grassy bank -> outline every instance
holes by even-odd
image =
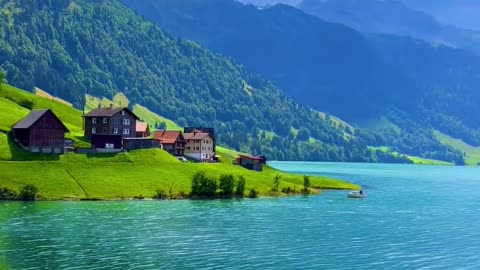
[[[162,150],[141,150],[115,155],[92,156],[73,154],[68,154],[55,161],[8,161],[0,162],[0,185],[17,191],[27,184],[32,184],[39,188],[39,194],[42,199],[107,199],[130,198],[138,196],[153,197],[157,189],[172,190],[173,194],[190,193],[190,178],[196,171],[203,170],[208,174],[217,178],[223,174],[243,175],[246,179],[246,189],[255,188],[263,195],[269,195],[273,185],[273,178],[279,171],[267,166],[263,172],[254,172],[231,164],[231,160],[227,155],[220,153],[223,162],[215,164],[182,163]],[[320,177],[311,177],[312,187],[331,189],[357,189],[357,186],[335,179]],[[281,173],[282,177],[280,189],[289,187],[298,190],[303,187],[303,176]]]

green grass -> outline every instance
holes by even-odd
[[[154,150],[142,150],[114,155],[92,156],[73,154],[64,155],[59,161],[0,162],[2,185],[11,189],[18,190],[25,185],[32,184],[39,188],[39,195],[45,199],[72,199],[95,198],[107,199],[128,198],[141,195],[152,198],[156,189],[161,188],[167,190],[172,186],[175,193],[183,192],[190,193],[190,178],[195,171],[204,170],[210,175],[216,177],[226,173],[245,176],[248,188],[256,187],[262,195],[268,195],[273,185],[273,177],[278,171],[267,166],[263,172],[254,172],[232,164],[230,157],[219,151],[223,162],[214,164],[196,163],[181,163],[163,150],[158,149]],[[323,177],[311,177],[312,186],[325,188],[356,189],[357,186],[337,180]],[[303,176],[283,173],[281,188],[289,186],[300,189],[303,184]]]
[[[437,131],[435,131],[434,136],[443,144],[448,145],[460,151],[465,154],[465,160],[468,165],[478,165],[480,162],[480,147],[476,147],[469,145],[462,141],[463,140],[453,138],[447,135]]]
[[[0,186],[18,190],[28,184],[32,184],[39,188],[39,196],[44,199],[78,199],[93,198],[106,199],[129,198],[141,195],[148,197],[152,197],[157,189],[172,190],[177,193],[190,191],[190,178],[196,171],[204,170],[210,175],[216,177],[226,173],[245,176],[247,183],[247,189],[255,187],[263,195],[268,195],[273,185],[273,176],[280,172],[267,166],[263,172],[254,172],[232,164],[232,160],[237,156],[238,152],[218,146],[217,151],[223,162],[214,164],[198,163],[182,163],[161,149],[143,150],[107,155],[85,155],[69,153],[61,156],[32,154],[25,151],[15,144],[7,134],[13,124],[23,118],[30,111],[5,98],[9,97],[19,103],[23,100],[31,100],[35,102],[34,108],[50,108],[58,115],[73,132],[66,135],[77,143],[89,144],[82,137],[82,123],[81,112],[52,98],[45,98],[5,85],[0,93],[0,127],[5,130],[0,133],[0,161]],[[356,189],[359,187],[339,180],[321,177],[311,177],[313,187],[341,189]],[[173,122],[152,113],[143,107],[136,105],[135,109],[138,114],[146,120],[156,122],[163,121],[167,122],[167,126],[179,128]],[[288,187],[300,189],[303,184],[303,176],[281,173],[283,177],[280,188]]]
[[[455,164],[448,162],[438,160],[428,159],[413,156],[405,155],[406,156],[415,164],[422,165],[440,165],[444,166],[451,165],[455,165]],[[390,150],[388,147],[384,146],[380,147],[370,147],[370,149],[380,150],[384,152],[390,152]],[[401,153],[393,152],[391,153],[395,155],[395,156],[399,155],[403,155]]]
[[[156,122],[157,123],[165,122],[168,130],[184,130],[180,127],[174,122],[166,118],[162,117],[157,114],[152,112],[147,108],[143,106],[137,104],[133,106],[133,112],[141,119],[145,122],[149,123],[150,127],[154,127]]]

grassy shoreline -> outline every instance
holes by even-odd
[[[18,191],[24,186],[30,184],[35,185],[39,190],[40,200],[71,200],[94,199],[108,200],[113,199],[126,199],[138,197],[153,198],[157,189],[163,189],[181,197],[190,193],[191,185],[190,178],[196,171],[205,171],[209,175],[217,178],[223,174],[243,175],[246,179],[246,194],[250,188],[254,188],[259,192],[259,196],[269,195],[273,186],[273,178],[278,172],[283,176],[279,189],[288,188],[299,191],[303,186],[303,175],[297,175],[285,173],[266,166],[263,172],[254,172],[232,164],[232,159],[229,155],[219,152],[223,162],[214,164],[200,163],[182,163],[164,151],[159,149],[153,150],[142,150],[122,153],[114,155],[93,156],[74,154],[62,155],[58,161],[0,161],[0,187],[4,187]],[[324,177],[311,177],[312,188],[357,190],[358,186],[340,180]]]

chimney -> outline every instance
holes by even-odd
[[[109,108],[112,109],[113,107],[113,103],[110,103],[110,104]]]

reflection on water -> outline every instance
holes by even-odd
[[[328,192],[320,196],[279,198],[253,200],[109,202],[74,202],[0,203],[0,258],[6,258],[6,263],[14,269],[255,269],[476,269],[480,264],[479,244],[480,240],[480,171],[476,168],[439,167],[366,164],[276,163],[281,169],[306,173],[319,173],[343,178],[369,187],[367,200],[348,200],[343,192]]]

